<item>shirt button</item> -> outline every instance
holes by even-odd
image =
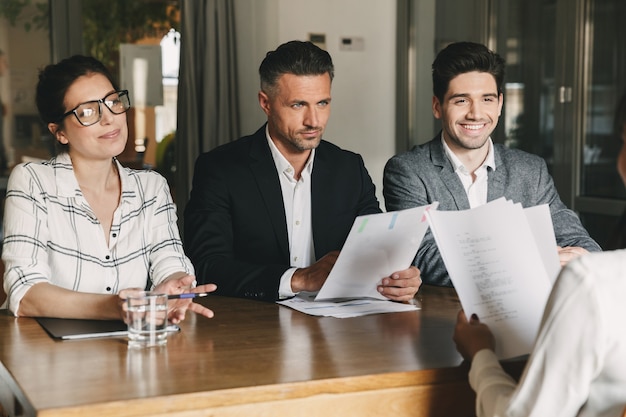
[[[111,287],[106,287],[106,291],[109,292],[111,291]]]
[[[113,237],[115,238],[117,235],[116,233],[113,233],[112,236]]]
[[[106,258],[104,259],[109,260],[110,258],[110,256],[108,255],[104,257]]]
[[[296,255],[294,258],[294,261],[297,261],[298,259],[298,258]]]
[[[295,224],[297,226],[301,225],[300,224],[300,221],[296,221]]]

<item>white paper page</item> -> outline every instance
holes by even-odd
[[[428,223],[424,214],[426,210],[435,210],[438,202],[429,205],[397,211],[367,215],[357,217],[336,262],[324,284],[317,295],[316,300],[324,300],[367,297],[388,300],[377,291],[377,286],[384,277],[407,268],[411,265],[428,227]]]
[[[502,359],[528,354],[532,348],[550,289],[551,285],[522,207],[506,202],[501,199],[473,209],[461,211],[440,211],[432,210],[427,213],[432,231],[466,315],[477,314],[481,321],[488,325],[496,338],[496,355]]]
[[[315,294],[299,294],[295,297],[277,302],[278,304],[286,306],[306,314],[317,316],[327,316],[339,318],[345,318],[362,316],[371,314],[375,314],[395,312],[414,311],[419,309],[418,305],[393,302],[388,300],[379,300],[368,298],[349,300],[340,302],[326,301],[315,301]]]
[[[548,205],[544,204],[539,206],[529,207],[524,209],[528,221],[540,254],[544,263],[548,278],[550,279],[551,285],[553,285],[561,269],[557,248],[556,237],[555,239],[554,229]]]

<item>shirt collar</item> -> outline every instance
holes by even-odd
[[[451,150],[448,146],[443,137],[443,131],[441,135],[441,140],[444,152],[449,160],[452,164],[455,171],[460,170],[464,172],[468,172],[465,167],[457,156]],[[495,171],[496,167],[493,144],[492,140],[489,136],[488,141],[488,147],[489,145],[488,153],[485,160],[480,168],[484,167],[486,168],[490,168]]]
[[[291,165],[278,149],[271,138],[269,134],[269,130],[266,124],[265,134],[266,132],[266,137],[274,163],[279,173],[289,172],[292,178],[294,169]],[[306,174],[310,175],[312,171],[313,166],[313,162],[315,154],[315,149],[313,149],[306,163],[303,171],[303,175]]]
[[[73,170],[71,159],[68,153],[64,152],[59,154],[54,158],[50,162],[54,172],[58,196],[63,197],[70,198],[83,196]],[[116,158],[113,159],[117,166],[121,184],[121,198],[123,202],[125,197],[135,197],[137,194],[137,189],[136,182],[130,180],[131,175],[134,175],[131,170],[128,170],[122,166]]]

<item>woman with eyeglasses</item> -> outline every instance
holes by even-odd
[[[41,118],[62,149],[56,156],[46,162],[18,164],[10,175],[5,202],[3,260],[5,264],[4,287],[7,297],[4,306],[17,316],[99,319],[124,319],[123,302],[125,290],[146,288],[169,294],[215,291],[215,285],[209,284],[195,287],[194,267],[184,253],[177,226],[176,210],[165,179],[155,172],[134,170],[122,167],[115,157],[124,151],[128,136],[126,111],[131,107],[128,91],[119,89],[112,76],[102,63],[92,57],[74,56],[44,68],[40,73],[36,93],[36,102]],[[212,311],[186,298],[170,301],[168,319],[175,324],[184,318],[187,309],[211,318]]]

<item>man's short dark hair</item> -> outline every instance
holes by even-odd
[[[279,46],[276,50],[268,52],[260,65],[259,70],[262,91],[269,93],[274,89],[280,76],[287,73],[299,76],[318,75],[329,74],[331,82],[334,76],[334,67],[329,53],[310,42],[306,41],[289,41]]]
[[[492,75],[496,82],[498,93],[502,93],[503,84],[505,72],[505,63],[504,59],[494,52],[488,49],[485,45],[472,42],[457,42],[449,45],[439,52],[432,65],[433,94],[442,102],[447,91],[451,80],[461,74],[475,71],[488,73]]]

